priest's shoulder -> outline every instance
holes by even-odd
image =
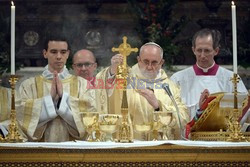
[[[35,82],[36,78],[37,79],[43,80],[45,78],[41,75],[37,75],[37,76],[28,77],[28,78],[22,80],[24,81],[21,81],[21,85],[26,85],[32,83],[30,82]]]
[[[195,74],[192,66],[190,67],[189,67],[185,69],[178,71],[174,73],[173,74],[170,78],[172,79],[173,78],[180,78],[187,77],[191,76]]]
[[[82,84],[87,84],[88,80],[87,80],[84,78],[79,76],[73,75],[72,74],[73,79],[75,77],[78,81],[79,82],[84,83]]]
[[[232,73],[234,72],[224,67],[220,66],[219,67],[219,71],[223,72],[224,74],[226,72],[230,74],[234,74]]]

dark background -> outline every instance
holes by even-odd
[[[42,55],[43,42],[47,34],[55,32],[63,32],[70,40],[72,55],[77,49],[88,48],[94,52],[100,66],[108,66],[112,55],[111,49],[113,46],[118,47],[121,42],[124,35],[128,36],[128,42],[133,47],[140,47],[143,42],[148,39],[143,37],[138,29],[140,23],[135,15],[137,11],[130,6],[126,0],[28,0],[15,0],[16,12],[16,61],[18,67],[41,67],[47,64]],[[220,64],[228,65],[232,64],[231,1],[227,0],[180,0],[174,2],[169,19],[170,25],[176,24],[181,22],[176,32],[173,27],[168,31],[176,33],[170,38],[170,42],[175,47],[171,47],[166,46],[166,51],[169,47],[176,54],[168,54],[167,58],[172,65],[190,65],[196,62],[191,49],[191,36],[198,30],[204,27],[216,28],[222,33],[221,50],[220,54],[216,60]],[[249,42],[250,38],[249,31],[249,14],[250,4],[248,0],[235,0],[237,7],[238,56],[239,58],[238,63],[244,67],[248,67],[250,62],[249,57]],[[1,0],[0,3],[0,58],[2,70],[9,66],[10,42],[10,0]],[[138,1],[143,9],[149,4],[155,4],[156,5],[162,1],[150,1]],[[128,60],[129,65],[136,61],[136,54],[132,54]],[[68,65],[71,65],[69,60]]]

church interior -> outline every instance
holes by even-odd
[[[221,1],[199,0],[173,0],[169,1],[151,0],[122,0],[118,1],[112,0],[74,0],[70,1],[66,0],[15,0],[16,10],[16,59],[18,67],[41,67],[45,66],[47,62],[42,57],[41,52],[46,35],[55,31],[60,31],[66,35],[70,40],[71,44],[71,54],[81,48],[87,48],[93,51],[97,58],[98,66],[108,66],[111,58],[113,54],[111,48],[119,43],[126,34],[128,41],[132,46],[139,47],[144,41],[157,41],[162,46],[165,52],[164,57],[166,60],[166,67],[174,65],[190,65],[194,63],[195,59],[192,53],[191,47],[191,39],[193,34],[198,30],[205,27],[218,29],[222,34],[221,49],[217,61],[220,65],[232,65],[232,37],[231,14],[231,1],[225,0]],[[244,69],[249,67],[249,34],[248,30],[249,24],[249,4],[247,0],[239,0],[237,3],[237,25],[239,65]],[[4,63],[1,72],[7,67],[9,61],[10,31],[10,0],[1,0],[1,12],[1,55],[0,59]],[[128,61],[129,65],[134,64],[136,60],[136,54],[133,54]],[[67,62],[69,67],[71,62]]]
[[[231,0],[13,0],[15,7],[15,66],[18,79],[17,86],[26,79],[41,73],[48,62],[43,56],[43,48],[46,37],[51,34],[60,32],[68,38],[70,43],[70,55],[66,65],[72,73],[72,58],[75,52],[81,49],[90,49],[96,57],[97,65],[97,73],[111,64],[111,58],[116,54],[112,51],[112,47],[117,47],[123,42],[123,37],[127,36],[127,42],[133,47],[140,48],[145,42],[155,42],[161,46],[164,52],[163,57],[165,61],[163,68],[169,76],[178,71],[195,64],[196,59],[192,51],[192,36],[199,30],[203,28],[210,28],[219,30],[222,36],[219,55],[215,58],[216,63],[230,70],[233,70],[233,42]],[[229,146],[220,146],[215,144],[211,147],[203,147],[202,142],[190,146],[182,143],[177,144],[173,141],[166,143],[157,140],[157,147],[153,144],[148,147],[130,146],[119,143],[116,147],[108,142],[109,147],[100,149],[91,142],[83,148],[79,147],[76,140],[72,146],[61,144],[48,145],[44,144],[35,147],[31,144],[26,148],[19,147],[16,149],[4,144],[0,146],[0,166],[17,166],[20,161],[23,166],[122,166],[214,166],[249,166],[250,145],[237,143]],[[234,0],[237,7],[237,31],[238,73],[250,93],[250,0]],[[11,0],[0,0],[0,86],[10,88],[11,54]],[[131,53],[127,60],[128,66],[134,65],[137,61],[138,53]],[[16,155],[15,162],[11,160],[12,155]]]

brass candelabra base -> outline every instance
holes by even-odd
[[[238,121],[239,115],[238,117],[239,113],[238,109],[233,109],[231,119],[228,120],[229,124],[229,131],[230,133],[228,138],[227,141],[234,142],[247,142],[247,139],[246,139],[241,131],[241,126],[239,122]]]
[[[229,141],[236,142],[243,141],[247,141],[243,134],[240,130],[241,130],[241,126],[238,121],[238,120],[242,113],[238,108],[238,100],[237,93],[238,95],[237,86],[238,81],[239,83],[240,78],[237,74],[235,72],[231,80],[234,86],[234,108],[231,112],[228,120],[229,128],[229,130],[230,134],[228,139],[226,140]]]
[[[11,109],[10,118],[9,131],[6,137],[1,139],[0,138],[0,142],[9,142],[14,143],[19,142],[23,142],[23,140],[18,131],[18,127],[16,119],[15,101],[15,85],[17,81],[17,77],[15,75],[11,75],[11,77],[9,81],[11,86]]]

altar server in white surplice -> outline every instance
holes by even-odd
[[[45,43],[43,54],[44,58],[48,60],[48,64],[42,74],[42,75],[27,79],[20,86],[19,91],[22,98],[19,104],[17,117],[21,125],[22,129],[27,136],[29,141],[35,141],[58,142],[67,141],[81,138],[82,140],[85,131],[81,122],[80,112],[95,111],[95,94],[93,89],[91,90],[86,88],[87,84],[86,80],[80,77],[74,76],[70,74],[65,65],[70,53],[69,44],[65,38],[59,35],[59,36],[54,35],[49,37]]]
[[[214,58],[219,52],[220,42],[221,35],[219,31],[215,30],[207,29],[202,29],[195,34],[192,41],[192,50],[196,58],[196,62],[193,66],[175,73],[169,78],[180,86],[181,90],[181,96],[183,100],[186,104],[189,110],[190,114],[190,120],[196,116],[200,114],[199,108],[205,100],[206,100],[210,93],[225,92],[233,92],[234,88],[231,79],[233,76],[233,72],[226,69],[222,67],[215,63]],[[247,90],[242,81],[237,84],[238,92],[245,93],[247,94]]]

